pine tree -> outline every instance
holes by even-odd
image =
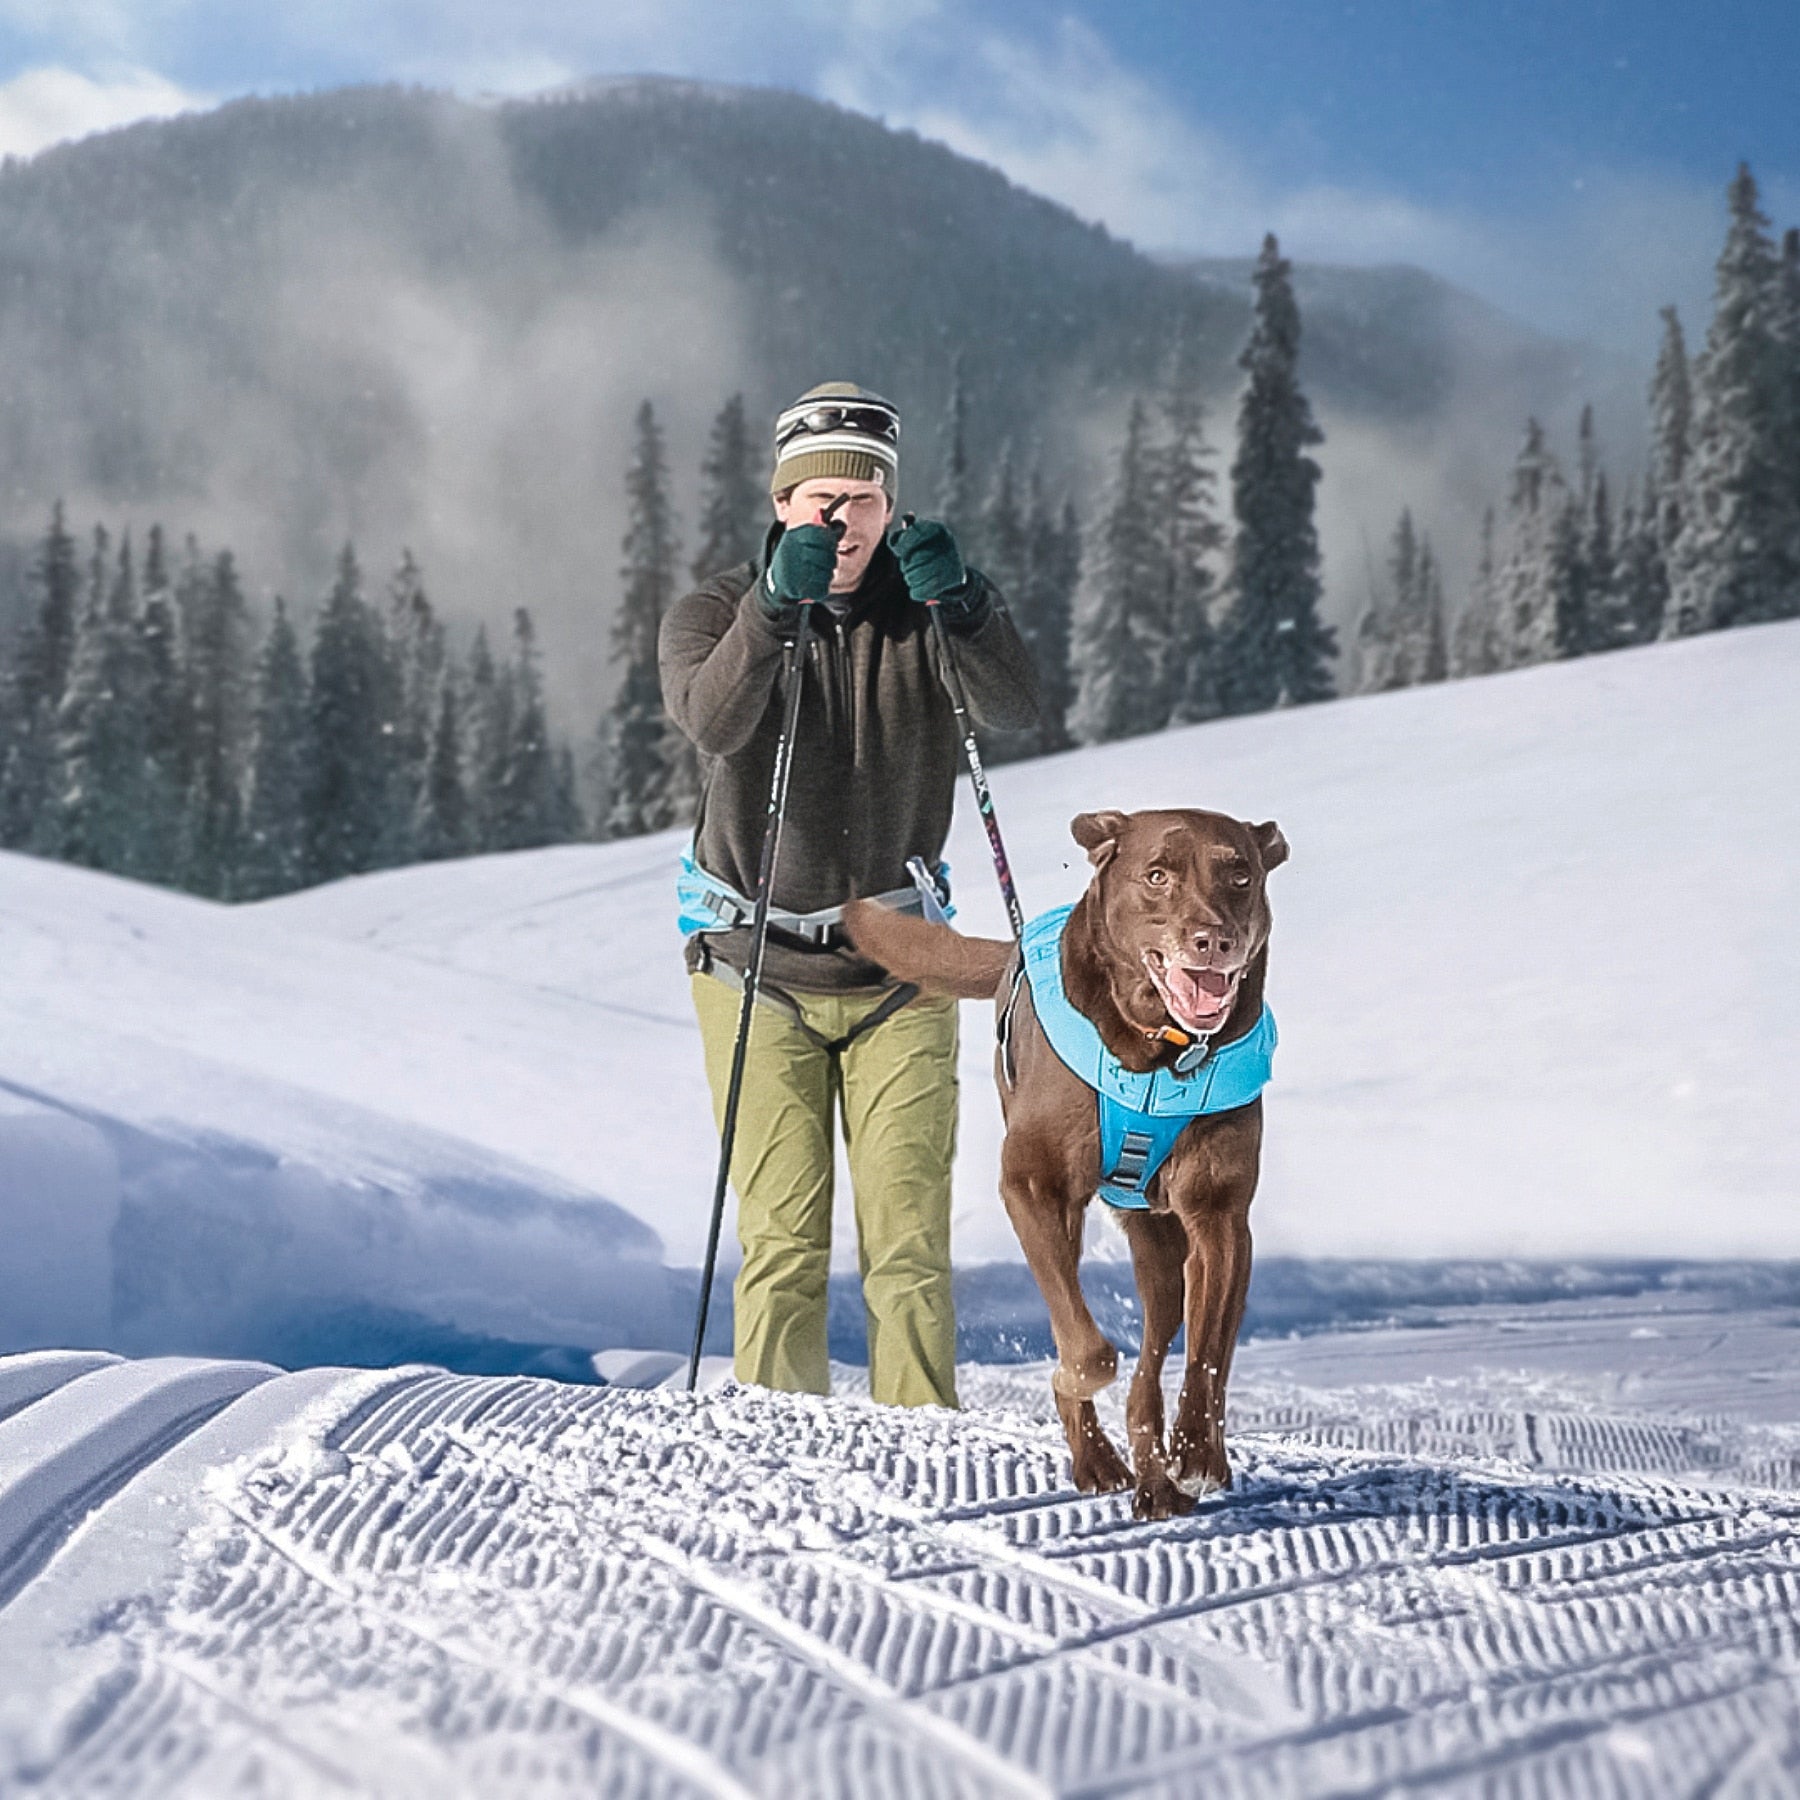
[[[1442,576],[1428,536],[1421,544],[1411,645],[1412,665],[1417,683],[1435,683],[1447,679],[1449,671],[1446,613]]]
[[[555,760],[553,795],[554,842],[578,842],[586,836],[587,824],[580,801],[573,750],[565,741],[558,748]]]
[[[81,582],[74,541],[66,529],[63,502],[54,503],[50,525],[34,559],[31,578],[39,605],[23,634],[7,684],[9,727],[0,779],[0,844],[45,855],[56,854],[60,835],[55,803],[55,720],[68,679],[79,615]]]
[[[971,541],[965,553],[1015,606],[1017,598],[1024,590],[1029,578],[1029,554],[1026,520],[1015,474],[1013,448],[1010,441],[1003,445],[992,483],[980,513],[978,526],[970,535]]]
[[[186,671],[193,739],[193,758],[186,805],[186,862],[182,883],[195,892],[225,899],[233,898],[242,846],[242,772],[246,766],[250,727],[250,620],[231,551],[222,549],[189,585]]]
[[[619,686],[601,724],[608,802],[604,823],[608,836],[621,837],[658,829],[674,822],[670,791],[672,725],[662,709],[656,644],[662,615],[673,598],[677,554],[661,433],[651,403],[644,400],[637,414],[635,456],[627,477],[628,525],[623,543],[622,594],[612,633],[612,661],[620,672]]]
[[[395,770],[390,848],[387,861],[406,862],[416,854],[414,835],[427,777],[439,693],[446,664],[445,632],[426,594],[422,572],[410,549],[405,550],[390,583],[387,625],[395,704],[391,749]]]
[[[1657,493],[1648,477],[1638,502],[1627,501],[1620,514],[1617,549],[1614,561],[1615,617],[1623,644],[1641,644],[1656,638],[1667,604],[1667,573],[1658,526]]]
[[[938,517],[962,540],[976,523],[967,446],[967,406],[962,352],[958,351],[951,361],[951,386],[942,428],[941,477],[937,500]]]
[[[1389,559],[1389,589],[1384,593],[1375,593],[1372,569],[1370,601],[1358,624],[1354,660],[1354,691],[1361,693],[1385,692],[1407,685],[1402,666],[1400,637],[1402,616],[1412,601],[1417,583],[1419,555],[1418,539],[1410,508],[1403,508],[1392,538]]]
[[[440,689],[425,783],[414,832],[415,852],[421,860],[439,860],[466,855],[471,843],[471,819],[463,773],[462,736],[463,715],[453,670],[446,668]]]
[[[275,597],[273,620],[256,664],[251,761],[241,872],[236,892],[239,898],[259,898],[290,892],[306,883],[305,788],[308,773],[309,717],[306,677],[299,644],[281,597]]]
[[[1665,329],[1650,390],[1652,447],[1647,481],[1653,507],[1650,516],[1661,556],[1665,561],[1679,534],[1681,519],[1681,497],[1686,477],[1692,427],[1692,395],[1689,360],[1677,311],[1670,305],[1660,310]]]
[[[1105,742],[1155,728],[1145,715],[1137,613],[1150,608],[1160,624],[1162,562],[1153,497],[1147,412],[1142,400],[1134,400],[1106,508],[1091,542],[1092,550],[1073,604],[1072,655],[1075,695],[1068,724],[1077,741],[1088,744]]]
[[[1297,379],[1301,318],[1292,292],[1291,271],[1273,234],[1266,236],[1256,272],[1252,332],[1238,363],[1248,376],[1239,401],[1237,443],[1231,474],[1236,529],[1231,548],[1230,605],[1221,628],[1221,687],[1227,710],[1240,713],[1331,698],[1333,687],[1329,664],[1335,652],[1335,633],[1319,620],[1320,556],[1313,512],[1320,467],[1305,451],[1324,440]]]
[[[302,804],[305,879],[312,884],[379,867],[389,845],[392,814],[390,733],[385,729],[392,716],[390,667],[382,624],[363,594],[361,571],[352,545],[346,543],[339,559],[337,576],[318,619],[312,651],[308,698],[307,765]]]
[[[1157,683],[1169,723],[1198,723],[1216,716],[1222,711],[1212,610],[1216,596],[1215,562],[1225,547],[1225,534],[1215,515],[1217,479],[1205,433],[1205,413],[1198,330],[1191,317],[1183,316],[1170,357],[1162,402],[1163,437],[1157,452],[1157,500],[1164,532],[1163,551],[1165,592],[1164,665]]]
[[[470,850],[485,852],[497,849],[499,798],[511,736],[512,684],[502,679],[490,651],[485,625],[478,627],[470,653],[467,689],[464,701],[462,734],[465,756],[465,788],[468,805],[468,837]]]
[[[747,425],[742,393],[732,395],[714,421],[701,471],[698,542],[689,570],[695,583],[760,556],[769,523],[769,498],[756,473],[756,454]]]
[[[1581,556],[1581,506],[1576,494],[1563,494],[1550,519],[1541,579],[1552,624],[1552,651],[1558,659],[1587,654],[1589,633],[1587,572]]]
[[[193,729],[180,627],[167,566],[163,529],[158,523],[149,532],[143,571],[143,599],[140,628],[145,675],[145,877],[165,883],[178,883],[186,863],[185,806],[192,770]]]
[[[1484,514],[1476,574],[1469,595],[1455,623],[1449,660],[1451,674],[1459,679],[1493,672],[1502,666],[1499,639],[1499,591],[1496,546],[1496,521],[1492,506]]]
[[[1730,190],[1731,222],[1717,268],[1715,307],[1705,348],[1695,366],[1692,438],[1683,491],[1681,527],[1670,557],[1671,596],[1663,634],[1676,636],[1800,614],[1800,486],[1794,474],[1796,453],[1789,424],[1789,374],[1782,343],[1782,273],[1750,170],[1742,164]]]
[[[69,861],[134,877],[145,873],[146,673],[137,609],[136,584],[129,534],[121,540],[116,567],[109,572],[107,533],[96,527],[88,600],[80,621],[69,677],[57,715],[58,811],[62,856]]]
[[[1596,477],[1587,511],[1581,552],[1586,576],[1586,653],[1594,653],[1623,648],[1639,640],[1634,596],[1627,590],[1623,562],[1623,536],[1630,527],[1629,507],[1614,527],[1608,480],[1603,470]]]
[[[497,801],[495,848],[505,850],[538,847],[558,841],[554,757],[548,734],[534,631],[528,610],[515,609],[513,659],[507,674],[513,693],[509,739]]]
[[[1493,668],[1510,669],[1551,660],[1557,653],[1559,592],[1554,569],[1556,554],[1552,543],[1567,506],[1567,488],[1556,459],[1547,446],[1539,421],[1528,419],[1525,440],[1514,466],[1507,516],[1507,549],[1494,581]]]

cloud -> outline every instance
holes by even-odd
[[[189,92],[148,69],[127,69],[100,80],[66,67],[41,67],[24,72],[0,87],[0,154],[28,157],[55,143],[126,125],[141,119],[165,117],[211,105],[209,98]]]
[[[1249,256],[1272,230],[1287,254],[1301,260],[1361,264],[1412,263],[1464,286],[1542,329],[1644,354],[1655,348],[1657,307],[1674,300],[1692,315],[1703,305],[1723,227],[1724,170],[1712,186],[1664,174],[1597,169],[1559,201],[1516,216],[1428,205],[1393,188],[1276,180],[1240,148],[1115,55],[1101,35],[1066,17],[1052,31],[1030,39],[994,28],[914,33],[903,50],[889,32],[841,33],[816,80],[824,96],[947,144],[1148,250],[1193,255]]]

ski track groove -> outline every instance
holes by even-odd
[[[318,1433],[312,1459],[249,1458],[212,1503],[216,1520],[176,1594],[119,1627],[132,1654],[36,1785],[45,1794],[121,1795],[256,1788],[267,1793],[768,1795],[1215,1794],[1245,1800],[1291,1795],[1476,1794],[1551,1800],[1708,1794],[1727,1800],[1800,1792],[1800,1502],[1790,1493],[1715,1485],[1747,1461],[1705,1425],[1498,1406],[1358,1418],[1342,1395],[1251,1403],[1233,1440],[1239,1485],[1179,1521],[1135,1521],[1127,1497],[1075,1495],[1055,1428],[1034,1416],[932,1415],[744,1392],[686,1396],[405,1370]],[[306,1710],[328,1692],[356,1695],[345,1740]]]

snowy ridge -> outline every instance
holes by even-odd
[[[1414,1403],[1415,1447],[1386,1450],[1393,1391],[1325,1398],[1249,1376],[1233,1423],[1239,1485],[1176,1523],[1134,1523],[1126,1499],[1074,1495],[1041,1369],[969,1372],[967,1413],[913,1412],[726,1388],[703,1398],[408,1370],[349,1377],[322,1372],[264,1380],[172,1452],[213,1458],[209,1480],[151,1465],[0,1613],[0,1658],[26,1669],[34,1647],[58,1646],[53,1705],[37,1680],[0,1698],[0,1789],[24,1780],[52,1793],[495,1794],[1285,1795],[1408,1791],[1561,1796],[1792,1793],[1800,1764],[1800,1496],[1671,1474],[1644,1420],[1597,1418],[1543,1389],[1533,1410],[1477,1384],[1438,1411]],[[1590,1423],[1587,1468],[1563,1473],[1543,1450],[1576,1417]],[[83,1391],[131,1364],[80,1374],[27,1406],[83,1410]]]

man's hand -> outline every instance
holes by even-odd
[[[766,576],[758,590],[762,611],[774,623],[785,630],[796,628],[801,602],[823,600],[829,594],[837,563],[837,544],[842,528],[808,524],[788,527],[778,540]]]
[[[912,600],[938,603],[946,624],[972,628],[984,619],[987,608],[981,583],[971,578],[949,527],[938,521],[914,519],[910,514],[888,539]]]
[[[965,587],[968,575],[953,535],[946,524],[930,520],[909,517],[888,539],[912,599],[922,602],[945,600]]]

